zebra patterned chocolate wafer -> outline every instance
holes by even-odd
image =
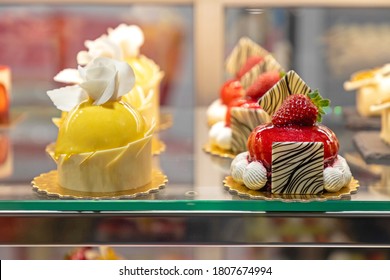
[[[241,84],[245,90],[254,83],[257,79],[259,75],[265,72],[272,71],[284,72],[284,70],[282,66],[276,61],[272,55],[268,54],[261,62],[256,65],[249,71],[244,75],[242,77],[240,80]]]
[[[274,142],[272,146],[272,169],[271,192],[277,194],[318,194],[323,192],[324,188],[323,167],[324,155],[323,142]]]
[[[262,97],[259,101],[259,105],[271,116],[275,113],[287,97],[293,94],[303,94],[307,95],[311,90],[309,86],[305,83],[295,71],[291,70]]]
[[[226,60],[226,70],[230,75],[234,76],[241,68],[245,63],[249,57],[254,56],[258,56],[265,57],[269,52],[257,44],[247,37],[242,37],[239,41]]]
[[[252,109],[236,107],[231,108],[231,121],[232,137],[231,148],[234,153],[238,153],[243,152],[247,150],[247,141],[250,134],[254,128],[261,124],[270,122],[270,117],[264,110],[260,109]]]

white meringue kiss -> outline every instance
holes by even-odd
[[[232,165],[231,166],[231,175],[234,180],[235,181],[241,184],[244,182],[243,180],[245,170],[248,165],[248,161],[245,159],[243,159],[241,160],[234,163],[236,164]]]
[[[345,186],[349,184],[352,178],[352,174],[349,167],[347,161],[341,156],[339,154],[336,161],[332,167],[337,168],[342,172],[343,176],[343,186]]]
[[[245,151],[247,152],[243,152],[235,156],[235,157],[231,163],[232,166],[236,164],[237,162],[245,159],[246,161],[248,158],[249,152]]]
[[[232,129],[228,127],[226,127],[224,122],[218,122],[212,126],[209,132],[209,137],[210,141],[212,144],[217,146],[222,149],[229,150],[231,149]]]
[[[247,156],[248,158],[248,151],[240,154],[232,161],[231,168],[231,175],[234,180],[239,183],[244,184],[248,188],[254,190],[260,190],[266,185],[267,181],[267,171],[261,162],[255,161],[248,163]]]
[[[267,182],[267,171],[261,162],[255,161],[253,161],[247,165],[245,172],[244,170],[243,179],[244,185],[248,188],[254,190],[259,190],[263,188],[266,184]]]
[[[331,192],[336,192],[340,190],[343,186],[344,181],[342,172],[337,168],[332,167],[328,167],[323,171],[324,183],[324,187],[326,191]]]
[[[207,117],[209,125],[212,125],[218,122],[226,120],[225,119],[225,118],[227,111],[227,106],[223,104],[221,99],[217,99],[208,107],[207,112]]]
[[[325,168],[324,173],[324,189],[330,192],[336,192],[338,191],[349,184],[352,178],[352,174],[348,165],[346,161],[342,156],[338,155],[338,157],[333,166]]]
[[[89,97],[94,100],[94,105],[101,105],[108,101],[113,101],[117,100],[132,89],[135,83],[135,78],[134,73],[130,66],[125,62],[122,62],[111,59],[99,57],[93,60],[84,67],[79,66],[79,74],[82,82],[77,85],[65,87],[49,91],[47,93],[57,108],[63,111],[69,111],[76,106]]]

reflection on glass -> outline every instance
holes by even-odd
[[[0,178],[4,178],[9,176],[12,174],[13,170],[13,157],[11,145],[11,141],[10,140],[7,132],[1,132],[0,135]]]
[[[11,76],[9,67],[0,65],[0,124],[8,124],[9,122],[9,97],[11,86]]]

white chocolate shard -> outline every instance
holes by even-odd
[[[251,70],[246,73],[242,76],[240,80],[242,87],[246,90],[254,83],[261,74],[269,71],[273,71],[284,72],[284,70],[282,66],[276,61],[272,55],[268,54],[261,62],[251,68]]]
[[[236,74],[241,68],[245,63],[249,57],[254,56],[259,56],[263,57],[270,53],[263,48],[247,37],[242,37],[234,48],[231,53],[226,60],[225,65],[226,63],[226,70],[231,76],[235,76]]]
[[[272,146],[272,177],[271,192],[277,194],[317,194],[322,193],[324,189],[323,167],[324,155],[323,142],[274,142]]]
[[[247,108],[233,107],[231,110],[231,128],[232,132],[231,149],[234,153],[239,153],[243,152],[247,150],[247,141],[250,134],[254,128],[261,124],[270,122],[271,119],[267,112],[262,109],[253,109]]]
[[[264,96],[259,99],[259,104],[271,117],[275,113],[282,104],[287,97],[293,94],[303,94],[307,95],[311,90],[309,86],[305,83],[295,71],[291,70],[283,77],[268,91],[264,95]]]

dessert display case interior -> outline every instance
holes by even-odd
[[[212,43],[213,39],[202,33],[197,21],[203,1],[184,1],[180,4],[129,4],[119,1],[119,4],[64,4],[50,5],[29,3],[21,5],[0,4],[0,64],[10,66],[12,77],[10,93],[10,117],[7,125],[0,128],[0,222],[8,227],[0,229],[0,243],[4,245],[37,245],[60,244],[90,245],[99,244],[135,245],[144,244],[169,246],[173,244],[200,245],[245,245],[286,247],[282,250],[273,248],[263,251],[259,249],[224,249],[223,254],[235,258],[285,257],[303,252],[287,248],[301,245],[354,246],[387,247],[390,242],[390,202],[389,157],[369,159],[358,144],[366,138],[361,131],[376,133],[383,152],[389,154],[390,146],[379,139],[380,129],[380,116],[362,117],[354,110],[357,100],[354,92],[347,92],[342,85],[353,73],[363,69],[378,67],[390,62],[390,36],[389,7],[384,3],[379,7],[336,7],[300,6],[286,7],[255,4],[248,7],[221,1],[222,14],[221,37],[216,38],[216,45],[222,44],[217,57],[209,56],[210,69],[206,69],[197,59],[208,56],[207,50],[197,48]],[[165,73],[160,89],[160,127],[157,136],[165,148],[153,157],[153,166],[162,170],[169,180],[163,189],[131,199],[106,198],[102,199],[64,199],[55,194],[40,193],[33,189],[31,182],[39,175],[56,169],[56,165],[46,152],[46,147],[56,140],[58,129],[51,120],[61,115],[52,105],[45,91],[59,87],[53,80],[54,75],[64,68],[76,68],[76,53],[85,48],[84,41],[94,39],[107,30],[123,23],[140,25],[146,35],[142,52],[156,62]],[[337,135],[341,147],[339,153],[347,160],[354,178],[359,182],[359,187],[350,192],[331,195],[300,196],[275,199],[266,195],[255,198],[224,187],[223,180],[229,173],[231,158],[211,155],[202,149],[208,139],[207,106],[219,96],[219,87],[228,77],[224,72],[223,61],[241,37],[248,37],[271,52],[285,70],[293,69],[309,84],[332,102],[323,121]],[[201,249],[184,249],[182,256],[189,258],[204,253]],[[210,84],[204,76],[219,64],[218,75],[209,74]],[[337,257],[335,250],[321,252],[323,256]],[[173,258],[182,254],[172,250],[165,258]],[[387,250],[377,254],[387,257]],[[359,122],[355,126],[347,125],[351,122]]]

